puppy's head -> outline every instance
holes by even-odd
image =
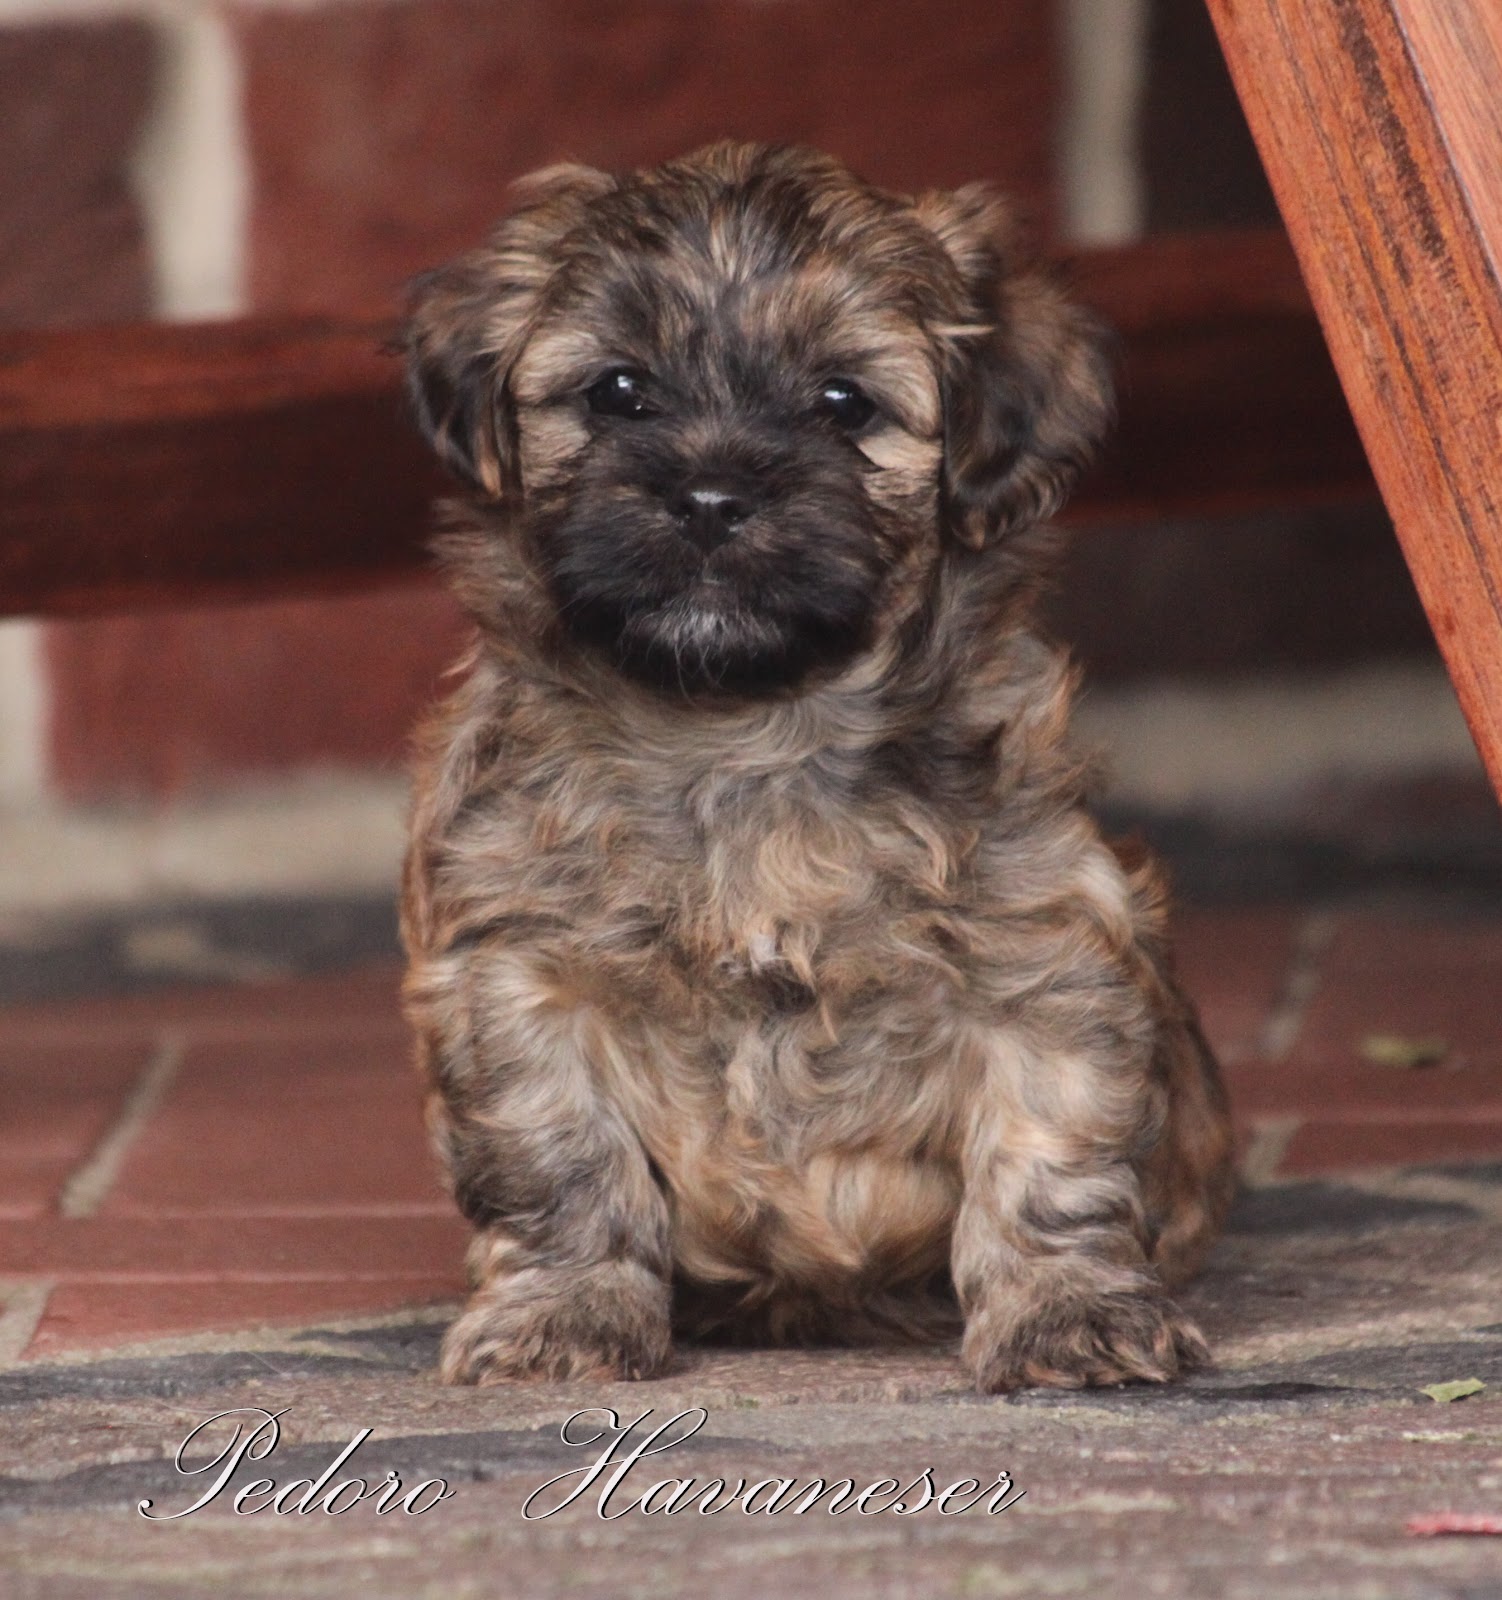
[[[770,693],[851,661],[893,620],[897,595],[912,594],[947,548],[981,550],[1053,512],[1096,444],[1109,414],[1109,386],[1095,326],[1018,254],[1007,207],[980,187],[907,199],[868,187],[830,159],[805,150],[728,144],[625,178],[570,166],[539,174],[486,246],[421,281],[408,330],[409,386],[419,421],[441,455],[479,497],[501,504],[550,586],[561,624],[633,676],[692,692]]]

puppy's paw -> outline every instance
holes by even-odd
[[[979,1310],[968,1319],[961,1355],[982,1393],[995,1393],[1033,1386],[1072,1388],[1108,1385],[1126,1381],[1166,1382],[1209,1362],[1209,1351],[1198,1329],[1171,1302],[1152,1292],[1120,1292],[1046,1299],[1035,1296],[1019,1307]]]
[[[672,1357],[668,1285],[639,1264],[617,1261],[580,1269],[525,1269],[496,1277],[476,1291],[443,1340],[439,1370],[444,1383],[485,1385],[524,1380],[639,1379],[654,1377],[666,1370]]]

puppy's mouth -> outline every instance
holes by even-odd
[[[835,568],[794,552],[715,551],[706,556],[685,550],[655,540],[613,550],[605,560],[571,540],[548,566],[559,620],[573,638],[606,657],[628,678],[668,692],[696,697],[767,695],[797,687],[815,670],[848,661],[865,645],[875,586],[874,575]]]
[[[609,646],[618,668],[637,680],[690,695],[764,693],[795,684],[810,665],[796,639],[779,620],[749,608],[724,578],[706,574],[660,605],[643,604],[624,614]]]

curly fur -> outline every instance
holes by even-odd
[[[472,1300],[444,1343],[449,1381],[659,1373],[670,1362],[672,1328],[733,1339],[846,1341],[963,1332],[962,1357],[983,1390],[1169,1378],[1204,1355],[1201,1339],[1163,1291],[1196,1267],[1222,1218],[1230,1188],[1227,1116],[1212,1057],[1170,972],[1158,878],[1105,844],[1083,805],[1084,771],[1066,736],[1074,672],[1032,617],[1053,538],[1045,524],[1107,424],[1111,398],[1099,331],[1020,250],[1006,205],[980,188],[908,199],[876,191],[813,152],[727,144],[621,179],[574,167],[541,173],[487,245],[423,281],[409,327],[411,388],[420,424],[467,485],[440,549],[478,633],[456,689],[421,732],[403,921],[430,1126],[458,1204],[475,1227]],[[711,470],[753,485],[746,521],[711,555],[688,548],[666,505],[681,477]],[[656,386],[646,420],[600,418],[586,399],[600,372],[625,365]],[[832,426],[810,398],[831,376],[857,380],[877,411],[858,432]]]

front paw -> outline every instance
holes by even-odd
[[[979,1309],[968,1317],[961,1356],[983,1394],[1035,1386],[1070,1388],[1108,1385],[1128,1381],[1166,1382],[1208,1362],[1209,1351],[1198,1329],[1172,1303],[1152,1290],[1081,1294],[1077,1290],[1052,1297],[1034,1290],[1022,1304]]]
[[[639,1379],[660,1375],[670,1365],[669,1286],[641,1265],[617,1261],[579,1269],[524,1269],[499,1275],[478,1289],[443,1339],[439,1371],[444,1383],[485,1385],[524,1380]]]

